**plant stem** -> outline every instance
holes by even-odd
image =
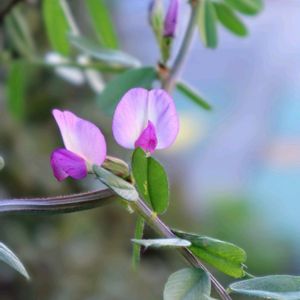
[[[151,226],[157,233],[165,238],[176,238],[176,236],[164,222],[140,199],[132,204],[132,208],[140,215],[145,219],[149,226]],[[180,253],[191,266],[205,270],[209,275],[213,285],[220,296],[224,300],[231,300],[231,298],[222,285],[218,281],[207,269],[197,257],[195,257],[193,253],[187,248],[181,248],[178,250]]]
[[[172,91],[176,83],[177,78],[185,60],[187,56],[188,51],[191,45],[192,40],[195,27],[197,21],[197,17],[200,5],[200,1],[196,1],[191,1],[191,13],[190,17],[184,37],[180,48],[176,58],[168,76],[168,78],[164,81],[163,86],[164,89],[169,92]]]

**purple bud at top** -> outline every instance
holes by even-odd
[[[170,0],[169,6],[168,9],[164,22],[164,37],[174,37],[176,29],[177,22],[178,16],[178,7],[179,3],[178,0]]]

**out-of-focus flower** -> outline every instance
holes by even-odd
[[[177,22],[178,16],[178,0],[170,0],[169,6],[168,9],[164,22],[164,37],[174,37],[176,29]]]
[[[126,148],[132,149],[140,146],[144,151],[152,153],[157,149],[163,149],[172,145],[175,140],[179,130],[179,121],[174,102],[170,95],[161,89],[154,89],[149,91],[142,88],[133,88],[125,94],[117,105],[113,118],[112,130],[117,143]]]
[[[53,172],[57,180],[61,181],[69,176],[75,179],[83,179],[94,164],[101,165],[105,159],[106,155],[106,143],[104,137],[99,128],[98,128],[92,123],[78,117],[71,112],[54,109],[52,113],[57,123],[61,133],[65,147],[65,148],[56,149],[52,152],[50,161]]]

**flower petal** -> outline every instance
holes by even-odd
[[[66,149],[73,152],[81,157],[87,161],[91,164],[101,165],[105,159],[106,155],[106,143],[104,137],[99,128],[97,128],[94,124],[90,122],[80,118],[71,112],[67,111],[62,111],[55,109],[53,111],[53,115],[59,127]]]
[[[128,91],[121,99],[117,106],[113,117],[112,128],[114,137],[118,144],[126,148],[133,149],[135,146],[135,142],[139,137],[144,128],[146,127],[148,119],[147,118],[147,106],[148,90],[141,88],[133,88]]]
[[[158,143],[156,149],[163,149],[168,147],[172,145],[176,138],[178,134],[179,128],[179,120],[174,102],[172,98],[168,93],[161,89],[154,89],[149,91],[148,100],[148,118],[154,125],[156,132],[157,139]]]
[[[153,124],[151,121],[148,121],[148,125],[147,126],[142,132],[138,139],[137,139],[135,143],[135,148],[140,147],[146,152],[148,152],[153,153],[157,145],[157,139],[154,125]]]
[[[167,13],[165,18],[164,25],[164,36],[167,37],[174,37],[176,29],[177,22],[178,16],[178,0],[170,0],[170,1]]]
[[[157,141],[157,149],[162,149],[170,146],[175,140],[177,136],[179,128],[179,122],[174,102],[172,98],[162,89],[155,89],[148,91],[142,88],[135,88],[128,91],[122,98],[118,104],[113,117],[113,133],[116,140],[120,145],[126,148],[135,148],[135,143],[139,138],[144,130],[147,126],[149,120],[154,125]]]
[[[50,162],[54,175],[58,181],[62,181],[69,176],[75,179],[81,179],[87,176],[87,169],[86,162],[79,156],[72,152],[62,148],[54,150],[51,155]]]

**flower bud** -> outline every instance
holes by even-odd
[[[157,40],[160,41],[163,31],[163,8],[162,1],[160,0],[153,0],[150,2],[149,9],[149,22],[153,30]]]
[[[177,22],[178,16],[178,0],[170,0],[168,9],[164,22],[164,37],[174,37],[176,29]]]

